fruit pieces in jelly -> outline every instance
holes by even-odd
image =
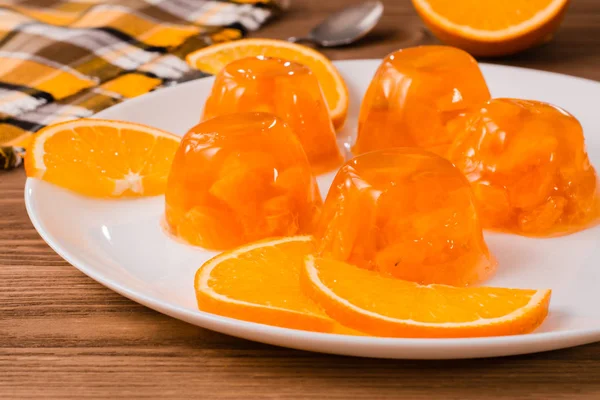
[[[321,198],[307,159],[298,140],[289,127],[274,115],[263,113],[240,113],[217,117],[201,123],[193,128],[185,135],[175,156],[168,182],[166,194],[166,220],[171,233],[192,244],[211,249],[226,249],[263,238],[309,232],[322,204]]]
[[[456,139],[448,154],[449,158],[466,176],[472,185],[484,227],[533,236],[544,236],[568,233],[585,228],[598,219],[600,207],[600,196],[597,176],[585,150],[583,130],[579,122],[564,110],[543,102],[512,99],[494,99],[475,109],[455,121]]]
[[[248,57],[229,63],[216,77],[210,97],[206,101],[203,118],[205,120],[215,116],[238,112],[260,111],[273,113],[281,118],[289,125],[300,141],[315,173],[321,173],[334,169],[342,164],[343,157],[337,145],[336,135],[330,118],[328,109],[318,81],[309,68],[301,64],[276,58],[264,57]]]
[[[443,155],[453,139],[447,127],[450,121],[469,107],[484,102],[490,98],[490,93],[476,61],[468,53],[455,48],[443,46],[421,46],[399,50],[387,56],[377,71],[365,95],[361,106],[357,139],[352,151],[355,155],[374,150],[398,147],[421,147]]]
[[[371,152],[356,157],[345,164],[337,174],[325,202],[322,214],[315,233],[319,255],[351,263],[365,268],[372,269],[403,279],[425,284],[436,283],[461,286],[480,282],[492,275],[495,269],[495,263],[485,244],[468,181],[450,162],[432,153],[416,148],[398,148]]]

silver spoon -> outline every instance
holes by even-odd
[[[364,36],[376,26],[383,13],[383,4],[379,1],[369,1],[364,3],[348,7],[337,12],[331,15],[310,31],[306,37],[291,37],[287,41],[296,42],[310,42],[322,47],[332,47],[350,44]]]

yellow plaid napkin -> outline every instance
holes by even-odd
[[[184,60],[188,53],[211,44],[241,38],[247,31],[257,29],[278,10],[274,0],[241,0],[219,1],[195,0],[1,0],[0,5],[0,169],[10,169],[20,164],[23,150],[33,133],[47,125],[67,120],[90,116],[102,109],[176,81],[191,70]]]

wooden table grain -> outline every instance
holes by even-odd
[[[177,398],[190,397],[218,399],[265,398],[288,399],[318,398],[357,399],[409,398],[414,399],[549,399],[600,398],[600,343],[576,348],[533,355],[493,359],[454,361],[411,361],[362,359],[315,354],[258,344],[208,331],[162,315],[118,295],[85,276],[54,253],[40,238],[28,220],[23,201],[24,171],[20,170],[0,174],[0,398]],[[600,80],[600,0],[574,0],[559,32],[553,42],[516,56],[486,61],[535,68]],[[355,46],[325,51],[332,59],[378,58],[401,46],[436,42],[423,28],[408,0],[388,0],[382,21],[374,33]],[[277,38],[302,35],[326,15],[347,3],[343,0],[292,0],[291,8],[281,18],[254,35]]]

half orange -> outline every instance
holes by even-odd
[[[550,40],[560,24],[570,0],[463,0],[459,1],[437,0],[412,0],[414,6],[426,25],[439,39],[447,44],[461,48],[476,56],[500,56],[515,53],[544,42]]]

